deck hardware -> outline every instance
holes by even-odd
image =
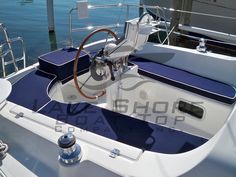
[[[116,149],[113,149],[110,153],[109,157],[113,158],[117,158],[115,157],[120,156],[120,150],[115,148]]]
[[[4,143],[0,140],[0,160],[2,160],[6,157],[8,149],[8,145]]]
[[[3,45],[0,45],[0,56],[2,56],[3,52]]]
[[[2,172],[0,168],[0,177],[7,177],[3,172],[3,170]]]
[[[204,38],[200,38],[199,43],[199,44],[196,48],[196,50],[200,52],[205,53],[207,52],[206,41]]]
[[[23,118],[24,117],[24,113],[23,112],[19,112],[21,113],[16,114],[15,118],[18,119],[19,118]]]
[[[80,161],[82,156],[82,153],[80,145],[76,144],[76,137],[71,133],[67,133],[63,135],[58,139],[58,144],[60,148],[59,153],[59,158],[58,156],[59,161],[66,165],[71,165],[76,163]]]

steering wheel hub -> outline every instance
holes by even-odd
[[[115,80],[114,78],[112,66],[112,62],[106,59],[109,54],[109,52],[115,48],[117,44],[113,43],[106,43],[104,48],[98,51],[98,53],[94,55],[91,59],[91,55],[87,54],[90,56],[91,65],[90,66],[90,73],[92,78],[97,81],[101,81],[108,77],[109,76],[108,72],[110,69],[111,76],[111,80]],[[84,49],[85,44],[89,41],[90,38],[96,34],[101,32],[105,32],[106,33],[114,38],[117,43],[118,39],[118,38],[116,34],[112,31],[109,29],[104,28],[93,31],[92,33],[91,33],[84,39],[79,48],[75,59],[73,73],[74,81],[76,88],[81,95],[88,99],[96,99],[106,94],[105,90],[101,91],[98,95],[92,96],[88,95],[82,91],[82,87],[80,87],[78,80],[77,72],[78,68],[78,63],[80,56],[81,53]]]

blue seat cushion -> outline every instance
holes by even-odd
[[[54,101],[52,101],[38,112],[57,120],[58,124],[54,126],[58,127],[63,126],[63,122],[97,134],[141,149],[156,152],[171,154],[182,153],[193,149],[203,144],[207,141],[206,139],[183,132],[140,120],[124,115],[104,109],[92,105],[87,103],[69,104],[65,104]]]
[[[11,94],[10,95],[7,100],[16,104],[27,108],[31,110],[36,111],[47,103],[51,100],[48,95],[48,91],[52,85],[53,85],[56,80],[56,76],[54,75],[49,74],[39,70],[34,70],[25,76],[13,85]]]
[[[59,80],[63,81],[65,80],[69,80],[72,78],[73,72],[74,61],[76,57],[78,50],[74,48],[61,48],[63,49],[56,50],[52,52],[39,56],[39,67],[40,69],[49,73],[55,74]],[[89,58],[87,54],[86,53],[82,51],[80,55],[80,58],[78,64],[78,73],[81,74],[87,72],[89,68],[90,64]]]
[[[137,57],[134,57],[130,58],[130,63],[138,65],[140,74],[151,78],[160,81],[192,92],[213,99],[220,101],[225,103],[232,104],[236,101],[236,92],[234,87],[224,83],[220,82],[204,77],[188,72],[183,70],[168,66],[149,60],[142,58]]]

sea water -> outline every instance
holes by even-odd
[[[8,30],[10,37],[15,37],[19,36],[23,37],[25,45],[26,50],[27,62],[27,66],[37,62],[37,57],[40,55],[55,49],[65,47],[69,45],[69,27],[68,16],[70,9],[76,6],[76,0],[54,0],[55,33],[49,33],[48,30],[47,11],[46,0],[0,0],[0,23],[4,23]],[[125,19],[126,13],[126,9],[122,8],[112,8],[108,9],[90,10],[89,13],[89,18],[84,20],[78,19],[76,13],[73,14],[73,27],[81,27],[99,25],[106,25],[110,24],[123,23]],[[114,4],[121,3],[138,4],[140,0],[88,0],[89,4]],[[89,31],[84,32],[79,32],[73,33],[74,45],[78,46],[79,44]],[[137,8],[131,8],[129,11],[129,18],[137,17],[139,13]],[[4,41],[3,36],[1,31],[0,34],[0,43]],[[13,66],[8,66],[6,70],[13,70]],[[2,75],[1,63],[0,65],[0,78]]]

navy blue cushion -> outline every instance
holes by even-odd
[[[58,79],[62,81],[65,80],[69,80],[72,78],[73,72],[74,61],[77,54],[78,50],[74,48],[64,48],[39,56],[38,62],[39,60],[39,67],[40,69],[49,73],[55,74],[58,78]],[[80,58],[78,64],[78,73],[82,73],[87,72],[90,65],[89,57],[86,53],[82,51],[80,55]]]
[[[200,76],[186,71],[175,68],[161,64],[156,62],[141,58],[134,57],[130,59],[131,64],[132,63],[138,65],[140,74],[157,80],[189,91],[220,101],[225,103],[232,104],[236,101],[236,93],[235,88],[231,86],[224,83]]]
[[[65,104],[54,101],[52,101],[42,109],[38,112],[40,113],[58,120],[58,122],[64,122],[80,128],[97,134],[141,149],[156,152],[171,154],[180,153],[188,151],[193,149],[203,144],[207,141],[206,139],[175,130],[165,127],[150,123],[127,116],[121,114],[97,107],[87,103],[81,103],[72,105],[70,104]],[[58,128],[64,124],[58,123]]]
[[[48,74],[39,70],[34,70],[21,79],[13,85],[11,94],[8,98],[8,101],[10,101],[14,103],[35,111],[36,111],[47,103],[51,100],[48,95],[48,90],[53,84],[55,80],[55,75]]]

